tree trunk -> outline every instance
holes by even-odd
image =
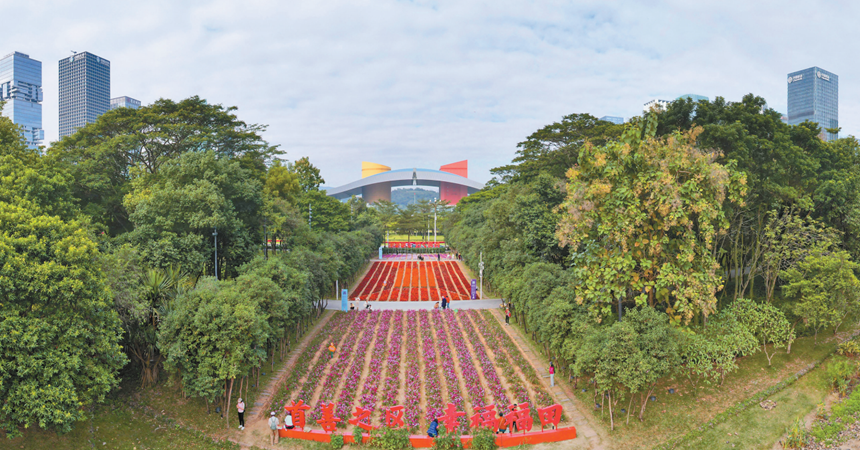
[[[608,392],[608,396],[609,402],[608,400],[609,408],[610,420],[611,426],[611,430],[614,430],[614,420],[612,406],[612,399],[611,390],[606,392]]]
[[[647,402],[653,391],[655,387],[656,383],[653,383],[650,388],[645,397],[643,400],[642,405],[640,410],[639,419],[640,421],[644,421],[644,413],[646,409],[647,405]]]
[[[229,386],[227,394],[227,403],[228,407],[226,408],[225,409],[225,413],[227,428],[229,428],[229,417],[230,415],[229,410],[229,406],[231,402],[231,397],[232,393],[233,385],[235,378],[231,378],[233,379],[230,379]]]

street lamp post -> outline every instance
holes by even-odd
[[[215,251],[214,264],[216,280],[218,280],[219,276],[218,275],[218,270],[217,237],[217,227],[214,227],[214,231],[212,234],[214,238],[214,249]]]
[[[481,252],[480,255],[479,269],[480,287],[479,299],[483,299],[483,290],[482,286],[483,276],[484,264],[482,256],[483,252]]]
[[[437,239],[437,206],[438,204],[436,199],[434,197],[434,244],[436,243]]]
[[[264,251],[265,259],[268,260],[268,241],[267,226],[264,221]]]

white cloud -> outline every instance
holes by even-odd
[[[860,92],[854,78],[858,65],[851,51],[858,41],[856,4],[836,2],[629,2],[401,2],[384,0],[359,2],[196,1],[186,2],[28,2],[27,20],[5,20],[0,30],[1,54],[17,50],[43,62],[44,124],[48,140],[57,138],[57,61],[75,51],[89,51],[112,61],[112,96],[128,95],[149,103],[160,97],[179,99],[198,94],[214,103],[237,107],[240,119],[270,125],[264,137],[287,151],[289,160],[307,155],[320,167],[328,185],[335,186],[358,178],[362,159],[399,168],[428,167],[469,159],[471,179],[487,181],[490,168],[510,162],[518,142],[540,127],[571,113],[630,116],[638,114],[646,100],[695,93],[734,100],[749,92],[765,97],[774,109],[786,111],[786,73],[816,65],[840,75],[840,120],[844,133],[856,134],[860,111],[855,105]]]

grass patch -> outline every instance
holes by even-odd
[[[829,390],[826,374],[822,367],[818,367],[786,389],[768,398],[778,405],[769,411],[755,405],[739,412],[727,420],[711,428],[706,427],[705,431],[699,439],[676,448],[687,449],[730,449],[734,448],[757,449],[770,449],[783,435],[788,427],[798,419],[803,417],[815,409],[816,405],[826,396]]]
[[[156,416],[144,413],[128,404],[128,397],[122,397],[95,408],[91,419],[77,424],[73,431],[65,435],[59,435],[55,432],[36,429],[26,430],[23,437],[10,440],[0,431],[0,447],[13,449],[34,450],[50,449],[55,450],[73,450],[85,448],[95,448],[129,450],[164,449],[230,450],[239,449],[238,445],[231,442],[214,439],[202,432],[191,429],[166,416]]]

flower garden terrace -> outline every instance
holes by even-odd
[[[450,404],[462,414],[457,420],[457,431],[464,434],[474,431],[474,417],[490,410],[510,414],[512,404],[517,404],[522,419],[539,428],[542,422],[539,410],[560,412],[556,401],[545,389],[539,376],[490,311],[468,310],[420,310],[400,311],[379,311],[337,312],[297,358],[295,371],[281,385],[271,407],[282,411],[300,401],[307,405],[308,430],[332,425],[331,417],[339,418],[336,426],[342,428],[357,414],[362,414],[362,423],[371,427],[384,426],[392,411],[402,412],[403,426],[413,432],[422,432],[433,419],[445,416]],[[327,349],[332,341],[337,349],[334,357],[330,358]],[[565,416],[559,415],[560,427],[571,425]]]
[[[443,295],[450,300],[470,300],[470,284],[457,261],[375,261],[350,295],[350,300],[393,301],[440,301]]]

